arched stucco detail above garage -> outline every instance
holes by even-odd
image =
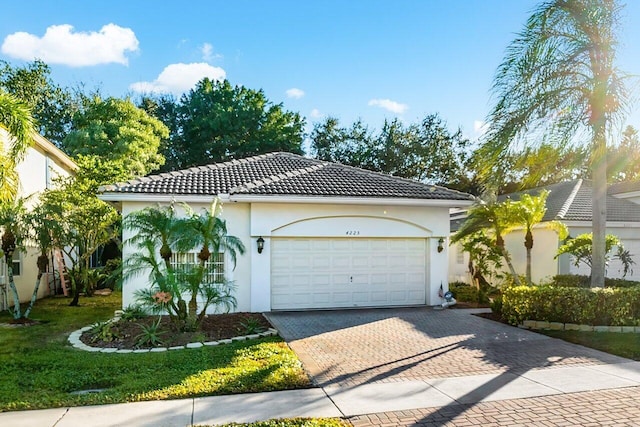
[[[308,218],[297,220],[274,229],[271,233],[271,237],[349,237],[353,238],[362,237],[387,237],[391,236],[399,238],[428,238],[433,236],[433,232],[429,229],[407,221],[392,218],[369,216],[340,215]]]

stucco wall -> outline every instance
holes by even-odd
[[[20,181],[19,197],[31,196],[26,202],[27,207],[32,206],[38,201],[37,195],[49,186],[53,178],[60,175],[67,176],[72,172],[54,157],[48,154],[37,144],[28,149],[24,160],[16,166]],[[37,269],[36,260],[39,255],[37,248],[28,245],[22,253],[22,272],[20,276],[16,276],[14,280],[22,303],[31,298],[37,276]],[[38,297],[46,296],[49,292],[47,284],[44,277],[38,292]],[[3,262],[0,266],[0,276],[6,280],[6,267]],[[6,141],[7,133],[0,129],[0,138]],[[9,303],[12,304],[10,294]]]
[[[427,304],[439,304],[438,291],[441,282],[446,291],[448,275],[448,246],[446,241],[449,231],[449,210],[445,207],[410,207],[359,205],[303,204],[275,203],[229,203],[224,204],[222,217],[227,221],[229,234],[239,237],[247,247],[247,253],[239,258],[233,277],[237,286],[238,311],[269,312],[271,298],[270,279],[271,263],[270,238],[277,236],[313,237],[317,236],[346,238],[389,237],[409,237],[424,238],[427,242]],[[124,282],[123,306],[134,303],[133,292],[149,285],[145,275]],[[123,216],[150,205],[143,202],[123,202]],[[265,240],[265,248],[262,254],[258,254],[256,241],[260,236]],[[446,239],[441,253],[437,252],[437,240],[440,236]],[[125,246],[123,252],[124,260],[131,254],[133,248]],[[209,205],[189,204],[195,210]],[[123,236],[125,240],[131,236],[131,232],[125,231]]]

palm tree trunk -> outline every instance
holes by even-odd
[[[603,136],[596,138],[602,141],[596,141],[595,157],[593,163],[593,214],[592,218],[593,238],[593,259],[591,271],[591,287],[604,287],[606,255],[606,219],[607,215],[606,196],[607,192],[606,169],[606,145]]]
[[[9,283],[10,288],[13,296],[14,302],[14,307],[12,312],[14,319],[20,319],[22,316],[19,296],[14,280],[13,269],[12,264],[13,266],[13,261],[12,257],[7,259],[7,271]]]
[[[37,299],[37,296],[42,276],[43,276],[43,272],[39,270],[34,288],[34,290],[29,304],[27,308],[24,313],[24,318],[28,318],[33,307]]]
[[[526,280],[528,285],[532,285],[532,276],[531,269],[532,257],[533,237],[531,229],[527,229],[525,238],[526,258]]]

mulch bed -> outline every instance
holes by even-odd
[[[232,338],[257,332],[253,331],[249,332],[242,324],[253,323],[259,325],[260,332],[272,327],[262,314],[258,313],[228,313],[207,316],[203,321],[200,330],[193,332],[182,332],[175,329],[168,316],[161,316],[160,326],[162,346],[167,347],[184,345],[195,342],[206,342]],[[158,321],[158,316],[151,316],[140,319],[128,321],[121,320],[112,324],[111,330],[114,336],[113,340],[105,341],[95,338],[90,330],[82,334],[81,341],[87,345],[94,347],[125,349],[145,348],[137,345],[138,338],[142,331],[142,325],[149,326]]]

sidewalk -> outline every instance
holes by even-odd
[[[0,425],[14,427],[104,427],[127,426],[158,427],[184,427],[194,425],[213,425],[231,422],[248,422],[278,418],[303,417],[347,417],[378,413],[440,407],[468,406],[476,403],[539,397],[581,392],[640,386],[640,362],[549,368],[518,373],[510,372],[423,380],[363,384],[353,387],[328,386],[323,388],[221,396],[176,400],[143,402],[109,405],[0,413]]]

